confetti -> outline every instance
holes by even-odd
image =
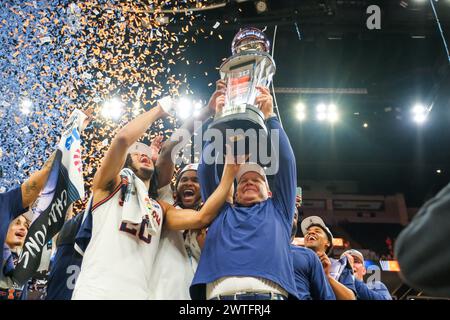
[[[184,59],[183,53],[189,45],[196,43],[196,39],[200,34],[207,36],[210,30],[201,30],[194,27],[194,21],[202,15],[169,14],[164,21],[180,25],[182,30],[174,31],[156,21],[162,17],[156,12],[170,8],[202,7],[205,0],[154,1],[90,0],[77,2],[70,0],[51,0],[47,1],[7,1],[0,6],[0,115],[0,143],[1,147],[0,168],[3,174],[0,178],[0,186],[6,190],[16,186],[25,180],[30,173],[40,168],[53,151],[61,135],[61,129],[68,115],[76,108],[83,110],[93,106],[95,119],[82,134],[83,148],[83,165],[86,189],[89,194],[93,176],[115,133],[136,114],[151,109],[159,97],[166,94],[178,95],[180,90],[190,92],[186,74],[175,72],[173,65]],[[115,122],[101,118],[102,103],[115,96],[119,96],[125,107],[122,118]],[[167,138],[178,124],[173,118],[152,125],[151,132],[160,133]],[[25,96],[31,103],[30,113],[22,113],[21,102]],[[77,207],[85,205],[86,200]]]

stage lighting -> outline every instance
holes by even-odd
[[[338,121],[339,117],[337,110],[337,109],[336,105],[332,104],[331,103],[328,107],[328,109],[327,120],[332,123]]]
[[[300,102],[296,105],[297,119],[300,121],[304,121],[306,118],[306,113],[305,109],[306,109],[304,104]]]
[[[191,116],[193,112],[193,108],[192,101],[189,99],[185,97],[184,98],[180,98],[177,104],[176,109],[177,116],[182,120],[184,120]]]
[[[368,128],[368,123],[364,123],[363,126],[364,128]]]
[[[325,120],[331,123],[336,123],[339,119],[339,114],[336,105],[332,103],[328,105],[322,103],[317,106],[316,111],[317,109],[317,120],[321,121],[325,121]]]
[[[118,120],[122,114],[123,110],[123,102],[118,98],[112,98],[112,99],[105,101],[101,113],[103,117],[109,119]]]
[[[426,121],[428,113],[428,109],[424,106],[420,104],[416,104],[413,108],[412,111],[413,115],[413,119],[415,122],[420,124]]]
[[[442,172],[442,170],[441,169],[437,169],[436,172],[437,174],[441,174]]]
[[[317,111],[317,120],[322,121],[326,120],[327,116],[327,106],[324,104],[322,103],[318,105],[316,109]]]
[[[21,101],[20,110],[23,114],[27,115],[27,114],[31,113],[32,105],[32,101],[30,99],[26,98]]]

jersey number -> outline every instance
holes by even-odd
[[[121,223],[120,230],[128,233],[134,236],[138,235],[138,238],[148,244],[151,243],[151,235],[149,234],[148,233],[147,229],[149,222],[146,218],[140,225],[123,222]]]

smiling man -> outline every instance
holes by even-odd
[[[30,223],[23,214],[15,219],[10,223],[3,248],[3,256],[7,258],[2,265],[2,268],[0,274],[0,300],[9,299],[23,299],[24,290],[23,286],[18,286],[10,279],[10,272],[12,272],[18,259],[20,251],[24,243]]]
[[[305,241],[305,247],[309,248],[316,252],[322,264],[328,280],[335,294],[337,300],[355,300],[356,298],[355,292],[356,292],[354,281],[353,270],[345,257],[339,260],[331,259],[327,256],[331,254],[333,246],[333,236],[331,232],[320,217],[316,216],[311,216],[304,219],[301,224],[302,233],[303,233]]]
[[[189,290],[198,262],[201,250],[196,238],[202,237],[203,233],[189,230],[171,230],[167,228],[163,228],[160,242],[151,277],[151,283],[152,291],[149,298],[155,300],[186,300],[190,299]],[[200,188],[197,176],[197,172],[198,164],[187,164],[177,175],[175,186],[175,200],[174,207],[184,209],[200,210],[201,204],[201,199]]]
[[[236,178],[237,184],[234,204],[226,203],[217,217],[210,225],[200,260],[190,291],[194,299],[232,299],[236,300],[253,299],[286,299],[289,294],[297,297],[292,260],[289,243],[295,206],[297,176],[295,158],[289,140],[273,110],[273,101],[268,89],[259,87],[260,94],[255,101],[264,115],[268,132],[273,129],[279,131],[279,140],[275,140],[274,136],[270,137],[272,144],[279,143],[279,171],[274,177],[273,189],[269,190],[266,175],[263,168],[254,163],[242,164]],[[204,146],[198,173],[203,201],[208,199],[217,186],[221,174],[219,163],[207,163],[208,146]],[[217,113],[224,106],[225,97],[223,93],[217,99]],[[223,155],[218,153],[216,159]]]

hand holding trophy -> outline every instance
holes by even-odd
[[[241,129],[246,132],[253,130],[259,140],[267,138],[267,129],[264,122],[272,113],[273,105],[271,96],[267,88],[271,82],[276,69],[275,63],[269,53],[270,49],[270,44],[265,34],[257,28],[245,28],[236,34],[232,43],[232,55],[221,65],[220,70],[222,95],[217,97],[214,102],[219,104],[220,108],[216,108],[216,114],[210,127],[220,130],[227,139],[226,143],[233,143],[248,138],[252,133],[245,135],[239,133],[227,135],[227,129]]]

